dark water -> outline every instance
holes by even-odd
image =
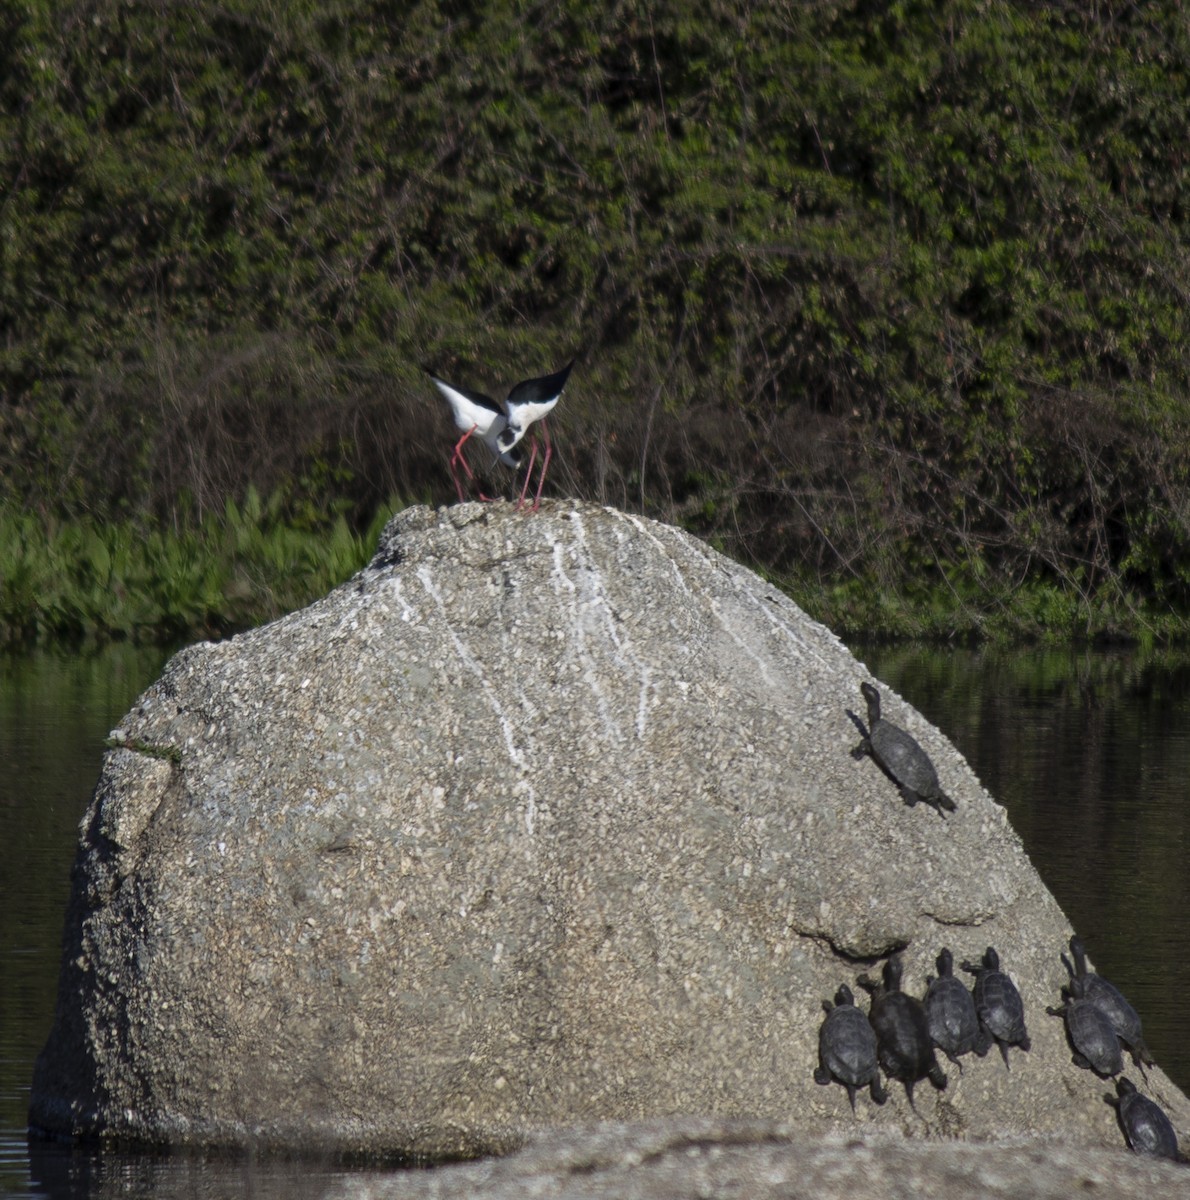
[[[1098,969],[1123,988],[1144,1018],[1147,1040],[1159,1062],[1186,1091],[1190,1086],[1190,941],[1190,657],[1131,652],[979,651],[856,646],[873,673],[913,703],[959,747],[993,795],[1005,805],[1041,875],[1085,940]],[[42,1144],[28,1145],[24,1129],[33,1061],[48,1031],[56,987],[60,933],[79,821],[97,776],[103,739],[160,669],[166,653],[115,647],[91,656],[39,655],[0,659],[0,1194],[73,1197],[105,1195],[308,1197],[322,1194],[343,1169],[327,1165],[181,1157],[98,1156]]]

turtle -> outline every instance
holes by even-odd
[[[1114,985],[1096,973],[1087,971],[1084,945],[1078,935],[1072,935],[1068,944],[1075,964],[1061,956],[1072,982],[1080,979],[1084,997],[1107,1015],[1118,1038],[1128,1049],[1136,1066],[1144,1073],[1144,1065],[1154,1065],[1154,1060],[1143,1038],[1141,1019],[1134,1008]]]
[[[927,990],[923,998],[930,1035],[934,1045],[963,1071],[959,1056],[973,1051],[981,1057],[986,1054],[991,1042],[990,1036],[980,1025],[971,993],[965,985],[953,975],[953,956],[950,949],[943,947],[936,960],[938,978],[927,977]]]
[[[1140,1093],[1126,1076],[1116,1080],[1117,1097],[1106,1096],[1106,1100],[1116,1108],[1119,1122],[1129,1147],[1137,1153],[1181,1161],[1176,1134],[1170,1119],[1161,1107],[1148,1097]]]
[[[1068,997],[1061,1007],[1047,1006],[1047,1014],[1064,1017],[1068,1036],[1074,1051],[1072,1059],[1075,1065],[1091,1070],[1105,1079],[1119,1074],[1124,1069],[1120,1044],[1110,1019],[1093,1001],[1086,997],[1082,980],[1075,976],[1064,991]]]
[[[981,1026],[989,1037],[995,1040],[999,1047],[1007,1070],[1009,1066],[1008,1046],[1015,1045],[1028,1052],[1031,1044],[1025,1026],[1023,1004],[1020,994],[1010,977],[1001,970],[997,951],[989,945],[978,965],[963,961],[961,969],[975,975],[973,998]]]
[[[833,1005],[828,999],[822,1003],[826,1014],[819,1031],[819,1066],[814,1073],[816,1084],[827,1085],[835,1078],[846,1088],[851,1107],[855,1112],[855,1096],[858,1089],[868,1084],[872,1101],[881,1106],[888,1098],[881,1083],[877,1060],[877,1046],[876,1035],[866,1015],[856,1006],[850,988],[844,983],[836,992]]]
[[[880,768],[898,787],[905,802],[912,808],[920,801],[932,807],[942,816],[956,808],[955,802],[941,789],[935,768],[925,751],[909,733],[881,717],[880,695],[875,686],[866,681],[859,685],[867,703],[868,725],[866,731],[861,720],[848,710],[849,714],[864,735],[851,754],[856,761],[869,754]]]
[[[917,1112],[912,1095],[915,1083],[927,1077],[935,1088],[942,1090],[947,1087],[947,1078],[936,1059],[924,1007],[921,1001],[901,991],[902,962],[899,954],[894,954],[884,963],[882,984],[863,976],[857,982],[872,994],[869,1018],[876,1035],[878,1060],[886,1075],[903,1083],[911,1106]]]

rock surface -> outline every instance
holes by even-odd
[[[1000,1146],[914,1141],[867,1136],[806,1141],[787,1125],[686,1119],[630,1125],[605,1125],[534,1136],[523,1150],[504,1159],[344,1181],[326,1191],[327,1200],[530,1200],[535,1197],[563,1200],[632,1197],[636,1200],[714,1197],[730,1200],[1064,1200],[1074,1196],[1102,1196],[1117,1200],[1173,1200],[1190,1196],[1190,1168],[1142,1157],[1127,1151],[1091,1150],[1037,1142]]]
[[[54,1028],[36,1067],[30,1121],[46,1131],[142,1142],[215,1142],[450,1157],[510,1151],[546,1125],[688,1114],[792,1121],[804,1135],[893,1133],[965,1139],[1047,1137],[1084,1147],[1123,1145],[1102,1081],[1072,1065],[1061,1022],[1044,1014],[1067,977],[1059,957],[1072,931],[998,807],[944,737],[883,687],[884,713],[924,746],[958,812],[909,807],[870,759],[852,760],[864,669],[835,637],[768,584],[677,530],[595,506],[559,501],[530,516],[503,505],[407,510],[388,525],[371,566],[313,606],[225,643],[196,645],[175,656],[118,730],[81,832]],[[969,1060],[944,1093],[919,1087],[915,1115],[898,1085],[883,1108],[813,1082],[822,1001],[893,950],[904,949],[905,989],[920,995],[941,944],[961,963],[993,943],[1024,996],[1033,1050]],[[1158,1069],[1144,1089],[1166,1107],[1186,1147],[1190,1104]]]

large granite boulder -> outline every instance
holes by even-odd
[[[688,1114],[786,1121],[808,1135],[869,1131],[971,1139],[1041,1137],[1089,1147],[1123,1145],[1105,1083],[1073,1065],[1060,1020],[1044,1015],[1066,977],[1059,958],[1071,931],[1000,809],[944,737],[884,688],[885,715],[910,730],[930,753],[956,813],[908,806],[870,758],[852,759],[865,670],[836,638],[763,580],[675,529],[587,504],[549,503],[532,516],[503,505],[408,509],[387,527],[372,565],[317,604],[248,634],[178,653],[118,729],[81,832],[54,1028],[36,1067],[30,1121],[46,1131],[150,1142],[224,1142],[445,1157],[509,1151],[546,1125]],[[962,961],[993,943],[1023,992],[1033,1050],[969,1060],[943,1093],[919,1084],[914,1112],[897,1084],[884,1108],[813,1082],[823,998],[902,948],[907,989],[919,994],[943,943]],[[1190,1104],[1158,1069],[1145,1084],[1188,1136]]]

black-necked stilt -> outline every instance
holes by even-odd
[[[424,368],[449,405],[456,425],[464,433],[456,444],[450,462],[450,468],[460,503],[464,501],[463,489],[457,473],[457,465],[461,463],[470,482],[475,478],[463,455],[463,446],[472,435],[477,435],[488,447],[495,458],[514,470],[524,461],[514,444],[504,450],[497,445],[498,436],[506,430],[508,416],[503,406],[485,394],[453,386],[440,378],[430,368]],[[481,500],[490,499],[480,492]]]
[[[506,427],[497,435],[496,444],[499,451],[508,452],[524,437],[527,430],[534,422],[541,421],[551,412],[560,397],[574,363],[573,360],[555,374],[520,382],[510,392],[505,404],[507,414]],[[536,511],[539,506],[545,476],[552,453],[552,449],[547,429],[543,423],[542,428],[545,445],[545,452],[532,511]],[[536,439],[531,444],[529,465],[517,508],[523,507],[527,493],[537,452]]]
[[[501,462],[515,470],[524,460],[517,447],[530,425],[546,416],[557,402],[573,365],[573,360],[565,368],[551,375],[521,381],[512,388],[503,404],[485,394],[448,384],[428,368],[424,368],[449,404],[457,427],[464,433],[456,444],[451,459],[451,471],[461,503],[465,497],[455,464],[461,463],[470,481],[473,475],[463,455],[463,446],[472,435],[477,435]],[[532,443],[528,469],[517,507],[523,507],[537,454],[536,438]],[[539,506],[546,468],[552,452],[547,432],[545,438],[546,450],[533,507],[534,512]],[[490,499],[480,492],[481,499]]]

